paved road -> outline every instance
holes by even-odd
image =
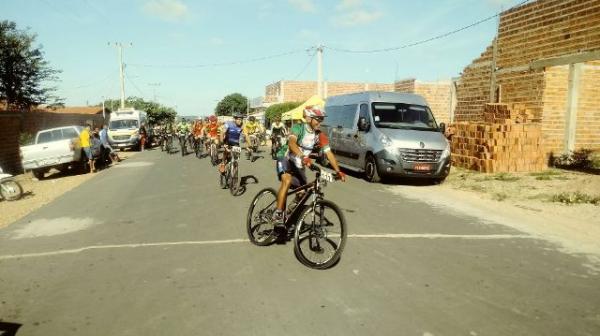
[[[393,195],[385,185],[370,184],[356,178],[328,186],[326,195],[344,209],[351,235],[340,263],[333,270],[317,271],[306,268],[294,258],[292,244],[258,248],[245,241],[245,217],[249,201],[260,188],[276,185],[273,163],[265,157],[254,163],[242,162],[242,175],[253,175],[260,183],[248,185],[245,195],[234,198],[227,191],[219,190],[216,171],[204,160],[176,155],[169,156],[156,150],[143,152],[118,167],[107,170],[46,206],[0,232],[0,320],[21,325],[18,335],[429,335],[600,335],[600,276],[585,266],[587,258],[562,253],[554,246],[503,226],[486,224],[475,218],[448,214],[441,209]]]

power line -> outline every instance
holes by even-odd
[[[128,82],[131,83],[138,92],[142,97],[140,98],[144,98],[145,96],[145,95],[133,81],[128,75],[126,71],[125,74],[125,76]]]
[[[304,66],[302,69],[292,80],[295,80],[299,78],[308,68],[314,59],[314,58],[317,53],[317,51],[313,48],[310,49],[306,51],[313,51],[311,56],[309,53],[309,55],[310,57],[308,61]]]
[[[356,50],[337,48],[325,46],[324,47],[333,51],[351,53],[374,53],[394,51],[411,47],[447,37],[491,20],[495,18],[500,16],[502,12],[499,12],[493,15],[457,29],[423,40],[395,47],[384,48],[380,49],[362,50]],[[509,10],[523,5],[533,0],[525,0],[510,8]]]
[[[237,61],[217,63],[212,63],[192,65],[167,65],[145,64],[137,64],[133,63],[127,65],[134,67],[139,67],[162,68],[199,68],[214,67],[236,65],[258,62],[271,59],[282,57],[299,53],[306,51],[308,49],[301,49],[297,50],[294,50],[278,54]]]

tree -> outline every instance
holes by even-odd
[[[236,113],[240,113],[245,114],[247,110],[248,103],[248,99],[244,96],[238,93],[234,93],[224,97],[217,105],[215,109],[215,114],[221,116],[230,116]]]
[[[60,71],[52,69],[44,58],[41,46],[33,47],[36,35],[23,30],[19,30],[15,22],[5,20],[0,22],[0,100],[5,100],[9,108],[26,108],[37,105],[47,103],[51,105],[62,105],[62,99],[54,95],[57,87],[47,86],[49,82],[57,81],[57,75]]]
[[[147,112],[148,118],[148,122],[151,124],[158,124],[164,122],[172,122],[177,114],[177,113],[173,108],[165,106],[155,102],[150,102],[138,97],[128,97],[125,101],[126,106],[135,108],[135,109]],[[109,99],[104,102],[106,109],[110,111],[114,109],[116,110],[120,105],[120,99]],[[98,106],[102,106],[101,102]]]
[[[282,114],[291,110],[301,105],[303,103],[301,102],[284,102],[286,103],[281,103],[272,105],[268,107],[265,111],[265,116],[268,120],[272,121],[277,117],[281,117]]]

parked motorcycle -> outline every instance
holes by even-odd
[[[0,199],[4,199],[8,201],[12,201],[20,199],[22,197],[23,191],[21,185],[14,179],[12,175],[3,172],[2,168],[0,168]]]

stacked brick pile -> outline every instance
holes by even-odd
[[[452,125],[453,135],[451,139],[453,162],[455,166],[486,173],[539,171],[546,168],[546,157],[542,149],[541,122],[516,122],[517,118],[526,118],[525,110],[510,110],[508,105],[498,104],[490,104],[485,107],[485,113],[493,122],[476,123],[470,122],[462,122]]]
[[[484,122],[493,124],[516,123],[521,124],[531,122],[540,122],[541,120],[537,118],[534,112],[523,104],[517,103],[511,104],[488,104],[484,105]]]

